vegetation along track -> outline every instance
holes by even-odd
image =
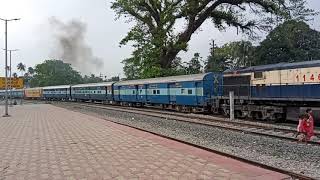
[[[81,104],[81,106],[96,108],[106,109],[132,113],[149,116],[168,119],[173,120],[186,122],[190,123],[210,126],[220,128],[236,131],[244,133],[249,133],[261,136],[265,136],[275,138],[292,141],[297,141],[296,134],[296,129],[290,128],[292,127],[282,126],[276,127],[276,125],[252,122],[237,120],[231,121],[228,119],[219,118],[215,117],[211,117],[195,114],[182,114],[184,113],[166,111],[153,109],[139,108],[116,106],[97,104],[82,103],[68,102],[62,102],[64,103]],[[314,140],[306,142],[309,144],[320,145],[319,139],[315,138]],[[319,136],[319,132],[316,130],[315,135]]]
[[[172,140],[192,146],[198,148],[214,153],[219,154],[223,156],[229,157],[243,162],[267,169],[277,172],[289,175],[292,179],[310,180],[315,179],[305,175],[297,173],[291,172],[291,171],[280,168],[275,167],[254,161],[234,155],[227,153],[221,151],[215,150],[182,140],[165,135],[141,128],[118,122],[112,122],[129,127],[142,131],[150,133],[164,138]],[[145,108],[144,110],[140,110],[140,108],[137,112],[136,108],[120,107],[112,107],[99,105],[95,104],[95,105],[84,103],[71,103],[75,107],[79,106],[83,107],[96,108],[108,110],[113,110],[138,114],[141,115],[157,117],[169,119],[163,115],[162,116],[158,114],[158,115],[151,114],[150,112],[144,112]],[[70,101],[67,103],[61,103],[65,105],[70,105]],[[178,120],[176,121],[181,121],[188,122],[190,121]],[[154,111],[149,109],[145,111]],[[174,119],[171,116],[170,117],[170,119]],[[192,123],[197,123],[195,122],[189,122]]]

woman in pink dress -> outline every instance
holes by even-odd
[[[309,138],[310,139],[313,135],[314,137],[314,120],[312,112],[312,109],[307,109],[306,112],[308,116],[308,121],[309,125],[307,133],[307,135]]]

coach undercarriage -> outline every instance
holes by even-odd
[[[266,120],[273,121],[284,120],[297,121],[298,114],[304,113],[306,109],[310,108],[314,110],[315,115],[320,114],[320,108],[318,108],[320,105],[318,102],[302,101],[304,100],[296,101],[271,100],[259,99],[254,99],[248,100],[250,99],[235,98],[234,103],[234,114],[236,118],[250,118],[258,120]],[[215,102],[212,108],[212,112],[222,114],[226,116],[230,116],[230,102],[228,97],[221,97],[213,101]]]

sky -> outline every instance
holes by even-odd
[[[65,29],[70,27],[71,22],[80,22],[83,29],[80,40],[82,51],[88,52],[86,58],[101,60],[96,66],[80,62],[74,63],[71,62],[72,66],[83,74],[88,74],[92,73],[97,75],[101,74],[108,77],[119,75],[124,78],[122,60],[129,57],[132,51],[130,46],[119,47],[119,43],[129,30],[132,25],[124,19],[116,20],[116,16],[114,12],[110,7],[112,0],[13,0],[2,0],[0,8],[0,18],[21,18],[21,20],[8,22],[8,49],[18,49],[20,50],[12,53],[12,72],[18,72],[16,67],[19,62],[23,62],[28,67],[33,67],[47,59],[57,58],[61,57],[56,48],[61,41],[57,41],[57,35],[69,33]],[[199,52],[202,57],[206,58],[209,53],[210,43],[214,40],[219,45],[232,41],[247,39],[244,35],[238,34],[235,29],[230,29],[225,32],[220,32],[208,21],[202,25],[200,30],[194,35],[189,43],[188,52],[183,52],[178,55],[185,61],[191,59],[194,53]],[[0,48],[4,48],[4,22],[0,20]],[[320,11],[320,0],[307,0],[310,7],[317,11]],[[320,31],[320,16],[316,16],[314,20],[309,22],[312,28]],[[3,52],[0,56],[0,67],[4,67],[5,57]],[[4,76],[4,68],[0,68],[0,76]],[[59,25],[52,25],[52,19],[55,19]]]

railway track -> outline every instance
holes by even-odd
[[[165,111],[161,110],[136,108],[130,107],[116,106],[97,104],[93,104],[74,102],[64,102],[67,103],[80,104],[83,106],[93,108],[100,108],[102,109],[119,111],[132,113],[149,116],[168,119],[171,120],[181,121],[201,125],[205,125],[213,127],[221,128],[244,133],[248,133],[263,136],[285,140],[288,140],[293,142],[297,142],[296,133],[296,129],[288,127],[275,127],[275,125],[265,124],[257,124],[252,122],[238,121],[231,121],[226,119],[220,118],[211,117],[199,116],[195,114],[184,114],[182,113]],[[305,143],[316,145],[320,145],[318,138],[315,140],[309,141]],[[315,136],[320,136],[319,132],[315,132]]]
[[[314,178],[301,174],[292,172],[284,169],[271,166],[265,164],[250,160],[240,157],[227,153],[221,151],[215,150],[198,145],[185,141],[175,138],[170,137],[162,134],[151,131],[141,128],[129,125],[124,123],[116,122],[112,121],[117,124],[118,124],[132,128],[149,133],[168,139],[176,141],[185,144],[201,149],[217,154],[231,158],[250,164],[273,171],[288,175],[289,176],[293,179],[309,180],[313,180]],[[162,115],[158,115],[150,114],[152,110],[147,110],[145,111],[150,111],[144,113],[142,112],[146,109],[137,111],[135,107],[134,110],[130,108],[124,107],[119,108],[104,106],[95,104],[79,103],[72,103],[73,105],[78,106],[84,107],[97,108],[109,110],[113,110],[132,113],[149,116],[164,118],[169,119],[169,118],[164,112]],[[173,120],[182,121],[184,120],[173,119],[173,118],[170,114],[170,119]],[[110,120],[105,118],[105,120],[111,121]],[[190,123],[197,123],[195,122],[191,122],[191,120]],[[183,121],[185,122],[189,122],[189,121]],[[64,104],[68,104],[66,103],[61,103]]]

